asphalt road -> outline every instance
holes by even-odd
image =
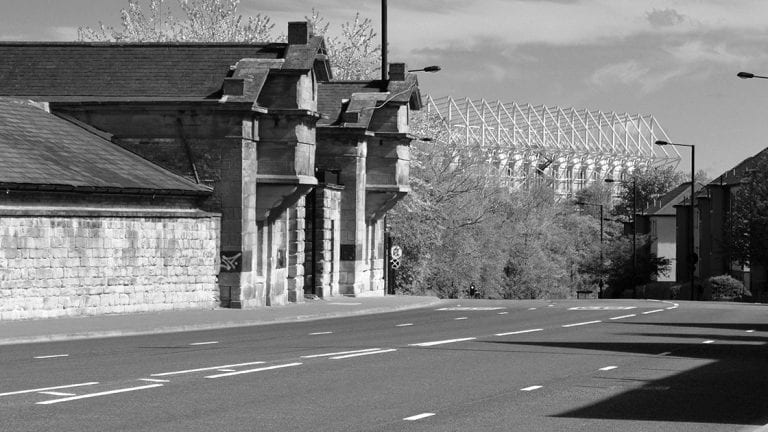
[[[768,423],[768,395],[767,306],[714,303],[631,301],[553,301],[502,302],[461,300],[426,309],[298,323],[158,335],[5,346],[0,347],[0,431],[14,431],[430,431],[753,431]]]

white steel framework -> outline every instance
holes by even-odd
[[[594,182],[609,178],[622,179],[636,170],[659,165],[677,165],[682,159],[676,148],[668,146],[655,146],[656,139],[670,140],[653,115],[631,114],[540,105],[536,106],[468,99],[459,100],[447,97],[437,99],[427,96],[427,111],[438,115],[447,129],[449,137],[468,143],[475,143],[493,155],[487,160],[503,170],[498,175],[505,175],[514,186],[522,186],[533,182],[549,184],[559,196],[568,196]]]

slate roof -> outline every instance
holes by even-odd
[[[421,100],[415,75],[409,75],[406,81],[373,80],[367,81],[339,81],[321,82],[318,86],[318,111],[328,117],[318,121],[318,126],[341,125],[343,122],[341,116],[348,106],[343,100],[350,101],[355,93],[390,93],[381,98],[381,102],[390,98],[395,102],[404,103],[411,102],[414,109],[421,109]]]
[[[297,46],[279,43],[84,43],[26,42],[0,42],[0,96],[12,96],[44,101],[99,100],[113,98],[145,100],[184,99],[218,99],[221,95],[222,82],[231,73],[230,68],[242,59],[285,59],[284,69],[312,69],[318,51],[323,43],[322,38],[313,37],[307,45]]]
[[[152,193],[188,195],[206,195],[211,193],[211,188],[197,184],[162,168],[81,127],[53,115],[27,101],[0,97],[0,183],[1,188],[13,188],[38,187],[65,190],[75,190],[113,192]]]
[[[708,186],[732,186],[741,183],[742,179],[747,175],[748,170],[753,169],[760,157],[768,157],[768,149],[767,147],[753,156],[744,160],[734,167],[735,168],[730,169],[719,176],[709,183]]]

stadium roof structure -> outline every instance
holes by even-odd
[[[488,160],[504,169],[499,172],[509,177],[513,184],[522,185],[534,181],[551,185],[557,194],[568,196],[588,185],[608,177],[619,179],[635,171],[653,166],[678,165],[682,158],[676,148],[669,146],[664,147],[653,145],[657,139],[670,140],[662,127],[652,115],[631,114],[540,105],[494,102],[446,97],[436,99],[426,96],[427,113],[439,115],[451,138],[476,144],[494,156]]]

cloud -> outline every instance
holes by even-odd
[[[662,10],[654,9],[652,11],[646,13],[646,19],[653,27],[670,27],[681,23],[685,21],[686,17],[673,9],[666,9]]]

